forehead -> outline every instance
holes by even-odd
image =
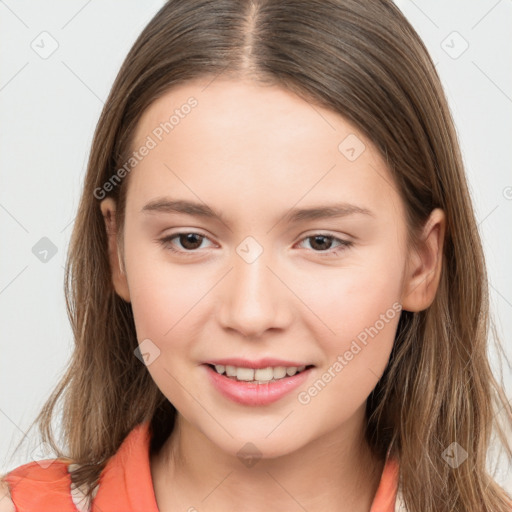
[[[175,86],[151,104],[141,117],[137,125],[131,149],[136,151],[151,140],[152,148],[132,171],[129,195],[142,207],[142,202],[167,193],[175,196],[177,188],[190,198],[198,195],[213,201],[244,204],[257,201],[264,194],[266,201],[290,207],[298,201],[349,200],[385,208],[398,201],[398,194],[388,169],[380,154],[369,140],[339,114],[311,103],[279,86],[264,86],[244,81],[203,79]]]

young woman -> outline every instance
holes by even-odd
[[[37,418],[42,436],[54,448],[58,458],[24,464],[5,475],[0,510],[34,511],[277,511],[424,512],[511,511],[512,500],[487,471],[486,458],[493,430],[511,457],[511,446],[495,416],[499,410],[512,425],[512,409],[492,372],[486,355],[489,326],[485,264],[453,122],[436,70],[420,38],[391,0],[169,1],[152,19],[130,51],[116,79],[97,126],[68,258],[67,296],[76,345],[69,370]],[[50,422],[62,397],[65,448],[56,445]]]

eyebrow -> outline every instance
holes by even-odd
[[[375,214],[367,208],[347,203],[337,203],[328,205],[316,205],[306,208],[292,208],[284,215],[282,220],[287,223],[296,223],[311,220],[331,218],[340,218],[355,214],[361,214],[375,217]],[[222,212],[215,210],[203,203],[196,202],[185,200],[174,200],[170,198],[158,198],[147,203],[141,210],[142,213],[180,213],[195,216],[220,220],[222,223],[227,224],[227,220]]]

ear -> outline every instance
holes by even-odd
[[[108,239],[108,249],[110,266],[112,273],[112,280],[115,291],[119,296],[127,302],[130,302],[130,296],[124,266],[119,249],[117,241],[117,229],[115,217],[116,208],[116,204],[113,198],[107,197],[101,201],[100,205],[101,211],[105,221],[105,226]]]
[[[443,210],[436,208],[431,213],[424,227],[418,247],[412,248],[409,254],[404,277],[402,301],[402,309],[413,312],[417,312],[427,309],[433,301],[439,284],[442,267],[444,238],[446,227],[446,218]]]

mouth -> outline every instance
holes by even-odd
[[[249,406],[266,406],[290,396],[298,387],[305,385],[315,370],[315,365],[311,364],[307,365],[302,360],[287,360],[270,357],[266,357],[256,360],[233,357],[206,361],[201,366],[205,369],[208,380],[215,390],[228,399],[242,405]]]
[[[259,368],[252,368],[244,366],[239,366],[207,363],[206,365],[219,375],[235,381],[253,384],[270,384],[276,382],[282,381],[308,370],[315,365],[285,366],[270,366]]]

